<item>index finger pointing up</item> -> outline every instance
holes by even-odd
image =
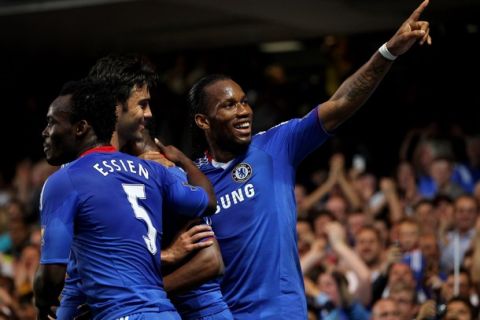
[[[158,138],[155,138],[154,140],[156,145],[159,147],[162,152],[165,150],[165,146],[162,144]]]
[[[429,0],[424,0],[415,10],[411,15],[409,18],[409,20],[418,21],[420,17],[421,14],[428,5],[429,4]]]

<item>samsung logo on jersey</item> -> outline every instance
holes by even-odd
[[[110,160],[105,160],[100,163],[97,163],[92,167],[104,176],[108,176],[111,172],[112,173],[116,171],[121,171],[136,174],[148,180],[149,178],[149,172],[143,167],[141,163],[136,163],[132,160],[128,160],[124,161],[120,159],[116,160],[115,158]]]
[[[219,197],[219,201],[217,201],[217,209],[215,213],[216,215],[223,209],[227,209],[234,205],[244,201],[249,198],[253,198],[255,194],[255,190],[253,184],[246,184],[246,185],[231,192],[227,194],[223,195]]]

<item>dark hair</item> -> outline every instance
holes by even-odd
[[[475,309],[474,308],[471,303],[467,297],[452,297],[446,304],[446,311],[448,311],[448,307],[451,303],[460,302],[467,306],[470,312],[471,319],[475,319],[476,313]]]
[[[326,209],[314,209],[309,212],[309,216],[313,224],[319,217],[323,217],[325,216],[329,218],[333,221],[336,221],[336,219],[334,215],[330,210]]]
[[[355,236],[356,237],[358,237],[359,234],[366,231],[369,231],[373,233],[379,242],[380,243],[382,243],[382,236],[379,230],[372,225],[365,225],[360,228]]]
[[[464,274],[466,276],[468,283],[469,286],[473,285],[472,284],[471,276],[469,270],[465,268],[463,266],[459,268],[459,274]],[[453,277],[455,276],[455,272],[454,270],[450,270],[448,273],[447,277]]]
[[[443,194],[437,194],[432,200],[433,205],[436,207],[438,207],[442,202],[446,202],[450,204],[453,204],[453,200],[450,196]]]
[[[95,80],[105,81],[110,83],[112,87],[114,96],[117,102],[124,104],[130,96],[133,88],[137,86],[141,87],[145,85],[150,88],[154,87],[158,80],[158,76],[152,63],[144,56],[135,54],[119,55],[112,54],[99,59],[89,71],[89,77]]]
[[[60,92],[60,96],[71,95],[71,105],[70,122],[73,123],[82,120],[86,120],[92,127],[96,135],[98,142],[109,144],[116,124],[115,101],[110,87],[104,81],[94,81],[88,78],[77,81],[72,81],[65,84]]]
[[[202,77],[194,84],[189,91],[187,100],[189,107],[190,126],[192,137],[192,145],[195,155],[198,156],[207,149],[208,146],[206,141],[204,132],[195,124],[195,114],[207,114],[207,108],[205,88],[219,81],[232,79],[228,76],[220,74],[213,74]]]
[[[429,205],[433,207],[434,205],[432,200],[428,199],[426,199],[422,198],[413,205],[413,209],[414,211],[418,210],[419,207],[423,205]]]
[[[348,280],[344,273],[339,270],[336,270],[324,269],[317,275],[320,276],[324,274],[330,274],[333,279],[338,289],[340,300],[341,305],[338,307],[346,308],[348,307],[347,302],[348,299],[344,295],[342,288],[348,288]]]

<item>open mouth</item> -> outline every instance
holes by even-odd
[[[250,121],[242,121],[244,122],[239,122],[233,126],[238,131],[242,132],[243,133],[250,133],[251,129],[251,125]]]

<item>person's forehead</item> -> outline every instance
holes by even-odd
[[[306,221],[297,221],[297,226],[300,227],[310,227],[310,223],[309,223]]]
[[[384,300],[379,302],[375,309],[376,309],[377,312],[383,312],[387,311],[396,310],[396,306],[394,302],[391,300]]]
[[[455,309],[455,311],[462,311],[467,310],[468,312],[468,307],[462,302],[458,301],[454,301],[449,304],[448,307],[450,310]]]
[[[466,274],[462,272],[459,275],[459,282],[466,283],[468,283],[468,278]],[[453,284],[454,284],[455,280],[455,276],[451,274],[451,275],[448,276],[447,281],[448,283]]]
[[[231,98],[229,97],[234,97],[238,95],[243,95],[244,93],[240,86],[232,80],[227,79],[225,80],[220,80],[213,83],[207,86],[205,90],[209,98],[217,99],[221,100]]]
[[[375,233],[373,230],[365,229],[359,232],[357,236],[357,239],[366,240],[376,240],[376,238],[377,238]]]
[[[407,297],[407,298],[412,297],[414,290],[407,287],[403,288],[400,288],[395,291],[393,291],[390,293],[390,297],[395,300],[398,300]]]
[[[61,113],[69,113],[71,110],[71,95],[61,95],[63,96],[58,96],[51,104],[48,111],[48,114],[53,115],[55,115]]]
[[[475,200],[471,198],[465,197],[461,197],[463,198],[459,198],[456,203],[457,207],[464,207],[462,206],[469,207],[475,207]]]
[[[420,227],[415,223],[411,222],[406,222],[399,225],[399,230],[402,231],[411,231],[416,230]]]
[[[134,99],[149,99],[150,97],[150,92],[148,87],[146,84],[142,86],[136,85],[131,89],[129,99],[128,97],[129,100]]]
[[[149,93],[149,88],[147,84],[135,84],[131,89],[131,93]]]
[[[392,272],[405,273],[410,273],[410,267],[407,265],[403,263],[395,263],[392,267]]]

